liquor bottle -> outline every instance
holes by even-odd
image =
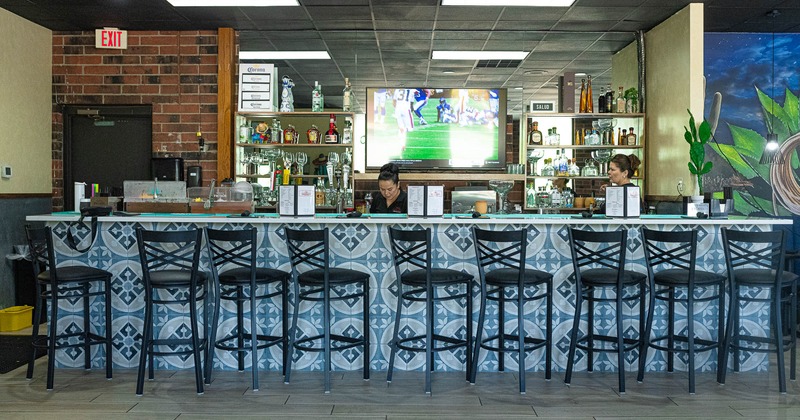
[[[558,208],[562,206],[562,195],[558,188],[557,187],[553,186],[550,193],[551,206],[554,208]]]
[[[587,78],[588,79],[587,86],[587,107],[586,112],[588,113],[592,113],[594,112],[593,105],[593,101],[592,82],[591,75],[588,75]]]
[[[605,99],[606,100],[605,88],[601,86],[600,94],[598,98],[598,113],[605,113],[606,111]]]
[[[352,142],[352,122],[349,117],[348,119],[346,116],[345,121],[345,125],[343,129],[342,143],[345,144],[351,144]]]
[[[631,145],[632,146],[637,144],[637,137],[635,133],[634,135],[634,128],[630,126],[626,139],[627,145]]]
[[[626,129],[622,129],[622,132],[618,139],[618,145],[625,145],[627,142],[627,131]]]
[[[621,142],[622,138],[621,128],[618,127],[618,130],[615,142],[616,145],[621,145],[620,140]]]
[[[617,108],[616,111],[618,113],[624,113],[626,108],[624,95],[623,92],[623,86],[619,86],[616,103]]]
[[[270,137],[270,142],[275,143],[281,143],[283,140],[283,132],[281,126],[280,120],[277,118],[273,119]]]
[[[526,191],[526,207],[528,208],[532,208],[536,206],[536,191],[533,182],[530,182]]]
[[[614,93],[610,83],[607,89],[606,95],[606,99],[605,104],[606,104],[606,108],[605,113],[609,113],[613,112],[614,100]]]
[[[559,175],[562,176],[568,176],[569,163],[569,159],[566,156],[565,149],[561,148],[561,160],[559,163]]]
[[[343,111],[350,112],[352,108],[352,90],[351,85],[349,81],[349,78],[345,78],[345,86],[343,90]]]
[[[580,101],[579,104],[579,113],[585,113],[587,108],[586,84],[586,79],[581,79]]]
[[[317,126],[312,124],[311,128],[307,130],[306,135],[307,133],[307,143],[310,144],[320,144],[321,142],[321,137],[320,132],[317,127]]]
[[[560,135],[561,134],[557,133],[557,128],[553,126],[551,134],[551,144],[554,145],[560,145]],[[563,150],[562,148],[562,152],[563,154]]]
[[[298,144],[298,136],[297,132],[295,128],[292,124],[289,124],[287,128],[283,132],[283,139],[282,143],[287,144]]]
[[[543,137],[542,133],[538,129],[538,122],[533,120],[532,126],[528,134],[528,145],[542,145]]]
[[[330,118],[329,129],[325,135],[325,143],[330,144],[338,144],[340,141],[339,133],[336,127],[335,122],[335,115],[330,113]]]
[[[325,195],[324,182],[322,177],[318,177],[317,179],[315,193],[315,206],[321,206],[325,205]]]
[[[312,112],[323,112],[324,108],[324,97],[322,93],[322,87],[315,80],[315,86],[312,91]]]

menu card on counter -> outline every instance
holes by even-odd
[[[444,186],[407,186],[408,210],[408,215],[422,217],[439,217],[443,216],[444,190]]]
[[[313,216],[315,211],[315,187],[312,185],[283,185],[279,187],[279,200],[278,213],[282,216]]]
[[[641,203],[640,188],[637,186],[610,186],[606,187],[606,217],[639,217]]]

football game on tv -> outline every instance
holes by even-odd
[[[444,168],[467,169],[505,169],[505,131],[506,93],[504,89],[456,89],[412,88],[367,88],[367,116],[366,168],[378,168],[391,161],[408,170],[424,170]]]

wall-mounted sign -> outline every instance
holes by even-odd
[[[96,29],[96,42],[95,44],[96,48],[111,49],[127,49],[127,31],[116,29],[118,28],[104,28],[102,29]]]
[[[555,107],[555,102],[546,102],[538,101],[540,102],[532,101],[530,103],[530,112],[555,112],[556,108]]]

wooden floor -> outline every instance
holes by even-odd
[[[291,384],[285,384],[277,372],[265,372],[260,375],[261,391],[252,393],[250,372],[218,372],[203,396],[195,393],[193,372],[187,371],[156,371],[156,380],[145,384],[145,394],[139,398],[135,394],[136,371],[132,370],[115,370],[113,380],[105,380],[104,370],[58,369],[55,378],[55,391],[45,391],[46,357],[38,359],[34,379],[26,380],[24,366],[0,377],[0,419],[38,419],[50,416],[60,419],[113,419],[144,418],[148,419],[333,418],[404,419],[555,418],[588,419],[636,418],[661,419],[694,418],[735,418],[739,419],[800,418],[800,386],[795,382],[788,382],[788,393],[778,394],[774,365],[770,367],[770,373],[730,373],[725,387],[716,383],[714,374],[698,374],[697,395],[689,395],[686,373],[653,373],[646,375],[644,383],[636,383],[635,373],[628,373],[628,391],[622,396],[616,390],[616,374],[576,372],[571,388],[564,385],[562,372],[555,373],[548,383],[539,372],[528,373],[528,394],[519,395],[516,373],[479,373],[476,386],[469,385],[460,373],[434,373],[433,393],[427,396],[423,391],[424,374],[420,372],[396,372],[393,382],[387,385],[384,372],[372,372],[372,381],[363,381],[360,372],[337,372],[334,377],[332,394],[322,393],[322,374],[315,372],[293,372]]]

